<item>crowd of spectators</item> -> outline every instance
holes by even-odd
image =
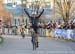
[[[60,21],[52,23],[54,22],[50,21],[45,23],[41,23],[39,24],[43,27],[41,28],[50,29],[75,29],[75,22],[71,21],[67,23],[67,22]]]

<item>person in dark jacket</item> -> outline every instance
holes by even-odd
[[[44,8],[42,11],[39,15],[35,14],[34,13],[31,17],[29,14],[26,10],[25,8],[24,10],[27,15],[28,15],[29,19],[32,24],[32,27],[37,34],[37,32],[39,25],[38,27],[39,18],[40,18],[44,11]]]
[[[39,15],[35,14],[34,13],[31,17],[30,15],[26,10],[25,8],[24,10],[26,14],[27,14],[32,25],[31,27],[32,27],[36,35],[39,33],[37,31],[39,27],[38,25],[39,19],[43,13],[44,12],[44,8],[42,11]],[[32,43],[34,39],[35,39],[32,35]],[[37,41],[37,49],[38,47],[38,40]],[[36,38],[38,39],[38,37]]]

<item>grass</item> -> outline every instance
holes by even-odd
[[[2,44],[4,40],[3,37],[0,37],[0,44]]]
[[[68,41],[75,42],[75,40],[64,38],[66,37],[52,37],[54,38],[58,38],[56,39]]]

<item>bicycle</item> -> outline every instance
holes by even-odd
[[[22,27],[20,31],[21,31],[22,38],[24,39],[25,37],[25,29],[23,28]]]
[[[37,35],[33,30],[31,34],[32,38],[31,41],[33,46],[33,50],[37,50],[35,49],[38,48],[38,39]]]

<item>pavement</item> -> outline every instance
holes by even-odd
[[[73,42],[61,40],[56,39],[47,37],[39,37],[39,48],[36,49],[38,50],[32,50],[32,48],[31,37],[27,37],[27,35],[23,40],[22,37],[19,35],[3,35],[4,39],[4,43],[0,45],[0,54],[75,54],[75,43]]]

